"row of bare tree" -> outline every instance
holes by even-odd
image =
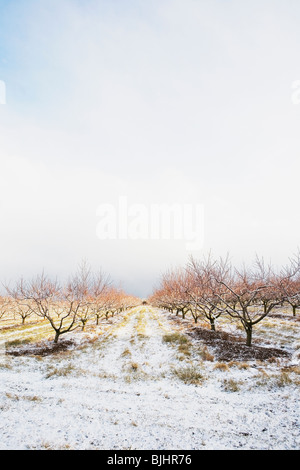
[[[54,342],[58,342],[60,336],[81,326],[83,331],[86,324],[92,317],[96,319],[96,325],[102,317],[107,318],[126,309],[139,304],[141,300],[127,294],[122,290],[113,286],[109,276],[101,272],[94,274],[86,262],[82,262],[76,274],[63,284],[57,280],[53,280],[43,273],[29,281],[21,278],[14,287],[6,286],[7,295],[0,298],[0,319],[6,314],[20,315],[23,324],[30,315],[34,314],[43,319],[48,320],[55,333]]]
[[[294,316],[300,305],[300,253],[291,258],[286,266],[276,271],[271,264],[267,265],[263,259],[256,258],[251,267],[235,268],[228,257],[215,259],[211,255],[198,261],[192,257],[185,267],[172,270],[163,275],[159,286],[148,300],[152,304],[178,314],[181,312],[183,319],[189,311],[195,322],[201,317],[208,321],[212,330],[216,329],[216,321],[220,315],[226,314],[240,321],[246,333],[246,344],[251,347],[253,327],[267,316],[277,306],[281,306],[286,303],[290,305]]]

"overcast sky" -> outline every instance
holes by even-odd
[[[130,293],[141,296],[150,294],[161,273],[170,267],[184,264],[190,255],[199,256],[211,250],[217,255],[230,253],[234,262],[251,261],[256,254],[283,265],[299,246],[300,224],[299,197],[300,143],[300,89],[300,4],[299,0],[93,0],[0,0],[0,79],[6,88],[6,104],[0,104],[0,241],[0,267],[2,281],[37,274],[43,269],[52,275],[65,276],[73,271],[84,257],[96,269],[101,268],[108,273]],[[100,205],[111,204],[118,212],[120,197],[126,197],[129,205],[139,204],[148,209],[152,203],[201,205],[204,210],[203,230],[204,242],[200,250],[188,250],[185,239],[174,240],[128,239],[101,240],[97,234]]]

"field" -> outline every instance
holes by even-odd
[[[12,319],[0,322],[0,449],[148,449],[152,450],[207,449],[300,449],[299,395],[300,385],[300,322],[288,312],[277,312],[260,323],[254,330],[253,347],[244,346],[243,332],[233,323],[223,319],[217,326],[217,332],[212,332],[201,322],[196,324],[189,318],[184,319],[148,305],[126,311],[96,325],[92,322],[88,323],[85,331],[77,330],[61,337],[56,349],[52,349],[53,331],[45,321],[36,321],[31,317],[25,325],[19,325]]]

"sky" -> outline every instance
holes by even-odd
[[[190,256],[199,257],[211,251],[218,257],[229,253],[234,263],[251,263],[256,254],[279,265],[286,264],[299,247],[300,223],[299,196],[300,144],[300,4],[298,0],[151,0],[0,0],[0,155],[0,279],[6,283],[23,276],[32,276],[44,271],[63,278],[75,270],[82,259],[88,260],[94,270],[102,269],[129,293],[146,298],[159,283],[160,275],[169,268],[185,264]],[[169,237],[140,236],[141,230],[153,223],[151,208],[154,204],[189,208],[190,220],[203,243],[193,248],[187,242],[187,230],[176,238],[172,229]],[[108,231],[118,223],[132,226],[123,238],[118,230],[106,239],[99,230],[106,208],[112,217]],[[202,210],[198,225],[195,213],[197,207]],[[122,215],[122,202],[126,201],[128,212]]]

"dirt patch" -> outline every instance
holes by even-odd
[[[6,355],[17,356],[29,355],[46,356],[52,354],[56,354],[70,349],[75,346],[75,342],[71,340],[62,340],[57,343],[51,342],[46,342],[35,344],[17,347],[6,350]]]
[[[276,313],[269,313],[267,317],[276,318],[282,319],[288,321],[300,322],[300,317],[297,313],[297,316],[290,315],[286,314]]]
[[[245,339],[243,338],[237,337],[225,332],[214,331],[199,327],[193,327],[187,334],[191,336],[194,339],[204,342],[204,344],[213,349],[213,353],[216,360],[225,362],[235,360],[241,361],[262,360],[270,360],[279,357],[290,357],[289,353],[281,349],[269,347],[265,347],[254,345],[250,347],[245,345]]]

